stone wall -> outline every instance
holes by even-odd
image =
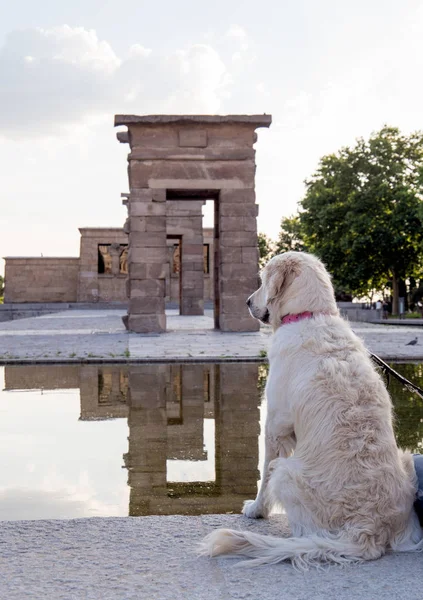
[[[114,258],[118,259],[119,247],[125,247],[128,243],[128,237],[122,228],[80,228],[81,237],[80,246],[80,266],[78,282],[78,293],[77,298],[78,302],[94,302],[127,301],[125,283],[127,275],[123,273],[119,273],[119,268],[117,264],[113,266],[114,273],[98,273],[98,263],[99,245],[113,245],[115,254]]]
[[[127,275],[122,273],[109,274],[98,272],[98,245],[115,245],[122,247],[128,244],[128,237],[122,228],[81,228],[81,258],[17,257],[9,257],[5,259],[7,276],[5,296],[5,302],[13,304],[22,303],[32,303],[79,302],[87,303],[100,302],[127,302],[126,285]],[[204,295],[204,300],[208,301],[213,298],[213,229],[207,227],[203,232],[204,243],[209,244],[210,262],[209,274],[203,274],[204,284],[199,281],[199,288]],[[169,250],[166,281],[166,301],[179,302],[179,290],[180,280],[179,273],[172,273],[172,261],[173,239],[168,239]],[[190,236],[188,219],[178,234],[177,218],[184,220],[184,217],[176,217],[174,221],[170,220],[167,233],[171,235],[177,234],[180,242],[184,235]],[[58,295],[58,283],[63,291]]]
[[[5,290],[4,303],[64,302],[77,302],[78,275],[79,271],[79,258],[59,257],[55,258],[51,257],[5,257]]]

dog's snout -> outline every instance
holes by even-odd
[[[247,306],[250,307],[251,305],[251,297],[249,297],[246,302]]]

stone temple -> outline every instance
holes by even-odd
[[[223,331],[256,331],[260,325],[249,316],[245,302],[246,298],[257,286],[258,260],[257,233],[257,218],[258,206],[255,202],[255,151],[253,146],[257,139],[255,130],[260,127],[269,127],[272,119],[269,115],[192,116],[184,115],[148,116],[116,115],[115,126],[126,125],[127,132],[118,132],[119,141],[129,143],[128,170],[130,192],[128,198],[128,217],[124,229],[129,234],[127,288],[130,307],[124,324],[131,331],[142,333],[166,331],[165,298],[165,274],[167,258],[166,242],[168,213],[178,216],[180,229],[188,225],[189,233],[181,243],[181,313],[187,315],[203,314],[202,286],[203,241],[199,218],[201,205],[206,200],[214,200],[214,311],[215,327]]]
[[[190,116],[144,116],[116,115],[115,126],[126,125],[127,131],[117,132],[118,141],[129,144],[128,164],[129,192],[122,194],[129,215],[123,228],[81,228],[80,257],[5,257],[5,296],[0,319],[15,318],[7,315],[29,316],[62,309],[67,305],[90,307],[120,304],[129,308],[124,324],[131,331],[141,333],[166,332],[165,306],[178,304],[181,315],[203,315],[205,304],[213,303],[215,327],[224,331],[256,331],[259,324],[249,316],[245,300],[257,287],[258,259],[255,189],[255,156],[256,128],[271,126],[270,115]],[[214,203],[214,228],[203,228],[202,208],[208,199]]]

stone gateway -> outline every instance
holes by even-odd
[[[214,305],[215,327],[224,331],[244,332],[258,330],[259,324],[249,316],[245,300],[257,287],[258,259],[257,234],[257,220],[258,206],[255,202],[255,151],[253,146],[257,139],[256,128],[271,126],[271,115],[191,116],[187,115],[173,116],[166,115],[150,116],[116,115],[115,126],[125,125],[129,130],[116,134],[120,142],[129,143],[128,170],[130,192],[127,199],[128,217],[124,228],[129,238],[127,261],[128,267],[127,291],[129,300],[129,309],[124,321],[130,331],[141,333],[166,332],[165,297],[165,280],[168,261],[167,238],[167,221],[171,218],[176,219],[175,230],[186,228],[189,235],[184,236],[181,246],[181,315],[203,315],[203,237],[201,225],[201,207],[205,200],[214,200]]]

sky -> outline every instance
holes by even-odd
[[[258,130],[256,190],[260,210],[259,229],[276,239],[282,217],[294,214],[304,193],[304,182],[315,170],[320,158],[388,124],[408,133],[423,128],[423,0],[357,0],[348,3],[337,0],[242,0],[215,0],[211,2],[188,0],[147,2],[137,0],[17,0],[0,2],[0,256],[79,256],[79,226],[122,226],[126,216],[119,194],[128,190],[126,163],[128,146],[117,143],[113,122],[114,114],[272,114],[272,127]]]

